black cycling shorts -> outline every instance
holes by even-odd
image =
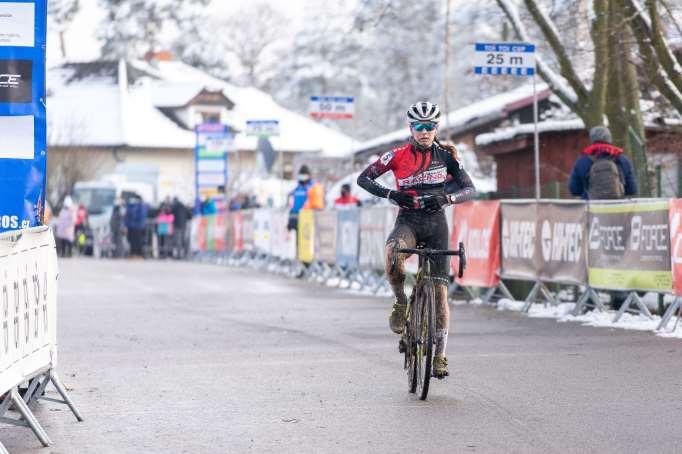
[[[409,248],[413,248],[418,244],[422,244],[427,248],[444,250],[449,248],[449,232],[445,214],[442,210],[432,214],[428,214],[421,210],[400,210],[395,222],[394,228],[387,239],[386,244],[396,244],[396,240],[400,240]],[[431,275],[449,281],[449,256],[433,256]]]

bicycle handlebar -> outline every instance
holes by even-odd
[[[415,254],[426,257],[437,256],[459,256],[458,278],[461,278],[466,267],[466,256],[464,246],[461,241],[459,244],[458,250],[442,250],[423,248],[399,248],[395,251],[399,253]]]

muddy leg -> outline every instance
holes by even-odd
[[[404,226],[396,226],[388,239],[386,244],[385,255],[386,259],[385,264],[385,269],[389,283],[390,284],[398,304],[407,304],[407,298],[404,290],[405,274],[405,261],[409,255],[395,253],[394,250],[398,248],[414,248],[416,244],[415,237],[411,229]]]
[[[447,343],[449,322],[449,313],[448,298],[447,285],[438,281],[435,286],[436,308],[436,338],[435,355],[444,355],[445,353]]]

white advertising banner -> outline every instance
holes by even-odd
[[[35,42],[35,4],[24,2],[0,2],[0,46],[25,47],[33,47]]]
[[[25,230],[18,236],[13,232],[0,236],[0,393],[4,393],[27,379],[56,366],[57,360],[56,316],[57,312],[57,260],[53,235],[47,227],[39,227],[31,230]]]
[[[254,212],[253,223],[254,246],[257,252],[269,254],[272,252],[272,247],[271,243],[272,237],[271,233],[272,227],[272,211],[268,209],[257,209]]]

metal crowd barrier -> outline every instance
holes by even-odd
[[[452,208],[451,243],[464,242],[469,259],[467,271],[462,279],[454,279],[450,290],[463,289],[472,300],[480,290],[483,302],[490,302],[495,294],[508,298],[513,297],[503,280],[519,280],[533,283],[532,289],[525,298],[524,313],[535,303],[558,304],[558,295],[549,289],[548,284],[581,290],[573,293],[574,315],[589,310],[606,310],[599,292],[628,291],[628,297],[614,317],[615,323],[627,312],[653,317],[637,292],[655,292],[666,295],[682,295],[682,269],[678,270],[678,262],[682,265],[682,247],[678,255],[678,243],[682,246],[682,201],[666,199],[640,199],[586,202],[569,200],[530,199],[469,202]],[[388,290],[383,268],[385,240],[393,226],[396,209],[390,206],[356,209],[300,212],[297,236],[286,230],[287,212],[263,209],[217,215],[220,219],[198,218],[193,229],[193,251],[198,255],[222,256],[221,263],[232,266],[246,266],[290,276],[295,276],[325,285],[359,289],[376,293]],[[682,304],[676,296],[660,323],[663,330]]]

